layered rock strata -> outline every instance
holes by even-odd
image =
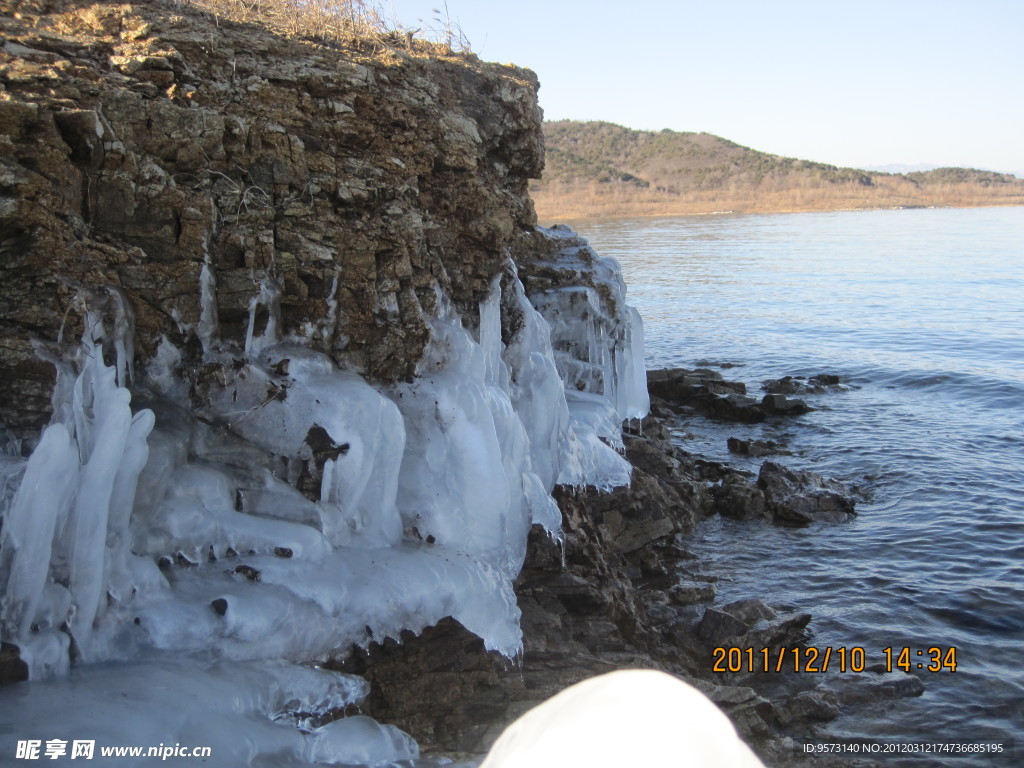
[[[430,335],[426,318],[437,314],[442,295],[463,312],[482,301],[512,250],[525,254],[535,218],[525,185],[540,173],[543,153],[535,75],[524,69],[483,63],[471,56],[419,55],[396,49],[342,51],[175,9],[172,4],[147,2],[131,5],[60,2],[44,5],[21,3],[2,19],[4,43],[0,50],[0,167],[3,351],[0,371],[10,393],[0,405],[0,417],[17,436],[30,437],[47,421],[54,368],[36,355],[32,341],[76,334],[85,318],[84,304],[105,308],[108,324],[133,320],[140,363],[153,357],[162,337],[185,351],[187,366],[202,359],[195,332],[203,321],[198,286],[205,267],[217,284],[217,322],[221,338],[244,342],[252,318],[251,303],[266,279],[280,295],[281,338],[293,337],[379,383],[411,379]],[[255,318],[257,334],[266,327],[268,315],[262,307]]]

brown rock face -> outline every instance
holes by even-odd
[[[224,339],[243,340],[250,322],[250,303],[268,278],[281,289],[282,337],[297,336],[374,381],[394,381],[410,377],[428,336],[424,317],[444,294],[459,308],[479,302],[512,247],[536,221],[526,184],[541,171],[542,151],[536,77],[528,70],[482,63],[473,56],[422,56],[402,51],[337,50],[151,2],[89,5],[58,1],[45,8],[28,3],[0,17],[4,42],[0,51],[0,372],[6,393],[0,416],[18,436],[30,436],[47,420],[54,368],[36,355],[32,340],[77,339],[86,310],[121,301],[135,318],[140,368],[164,335],[186,353],[185,371],[198,366],[199,274],[208,263],[216,282],[219,329]],[[255,312],[256,333],[267,320]]]

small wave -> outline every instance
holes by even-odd
[[[982,610],[973,606],[962,605],[956,606],[926,608],[926,613],[955,627],[1001,635],[1024,634],[1024,610],[1006,605],[995,606],[988,610]]]
[[[975,401],[986,407],[999,408],[1019,407],[1024,405],[1024,382],[999,378],[980,373],[944,371],[928,371],[914,370],[895,375],[883,383],[887,386],[915,390],[940,390],[958,398]]]

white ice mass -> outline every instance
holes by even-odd
[[[244,345],[220,340],[216,320],[216,280],[209,263],[202,266],[200,323],[194,330],[211,370],[197,410],[184,395],[178,350],[165,338],[137,389],[147,407],[133,409],[129,389],[134,341],[128,309],[113,318],[89,317],[80,347],[55,362],[54,416],[28,460],[8,448],[0,458],[0,639],[18,647],[34,683],[0,689],[9,732],[20,738],[68,739],[83,731],[108,744],[210,742],[218,765],[381,764],[419,757],[407,735],[359,716],[317,726],[315,715],[362,699],[363,682],[313,665],[352,646],[425,628],[450,615],[483,639],[487,648],[513,658],[523,649],[513,582],[522,564],[532,523],[557,534],[561,517],[550,491],[558,484],[607,488],[628,483],[630,467],[618,452],[622,420],[643,416],[648,407],[640,316],[627,305],[619,267],[555,228],[545,235],[566,243],[544,268],[556,276],[528,293],[510,260],[474,316],[462,317],[440,295],[438,316],[428,318],[432,337],[414,380],[378,389],[283,331],[276,305],[281,291],[270,275],[254,289]],[[262,307],[270,319],[257,336],[254,317]]]

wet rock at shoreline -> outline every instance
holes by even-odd
[[[707,417],[718,420],[752,424],[761,422],[770,416],[788,416],[802,414],[813,409],[803,400],[789,398],[782,394],[769,393],[759,401],[747,394],[746,385],[741,382],[726,381],[720,373],[705,368],[691,370],[679,368],[648,371],[648,390],[652,397],[663,400],[671,407],[685,407]]]
[[[722,482],[711,487],[710,491],[713,499],[713,510],[724,517],[742,520],[755,519],[768,519],[769,515],[764,493],[757,485],[742,474],[736,472],[723,478]]]
[[[772,440],[746,440],[730,436],[727,441],[727,447],[730,452],[739,455],[754,457],[761,457],[769,455],[791,455],[790,451],[786,450],[782,443]]]
[[[689,581],[682,581],[667,590],[668,597],[675,605],[686,606],[711,602],[717,593],[717,589],[713,583]]]
[[[729,518],[741,520],[764,519],[780,525],[804,525],[814,522],[844,522],[855,514],[855,502],[849,491],[843,484],[807,470],[796,470],[771,461],[765,461],[755,482],[748,473],[726,468],[720,470],[718,483],[710,485],[711,511]]]
[[[796,525],[803,525],[813,522],[844,522],[855,514],[855,502],[841,483],[827,479],[816,473],[804,470],[795,470],[767,460],[761,467],[757,483],[759,489],[763,492],[767,511],[776,523]]]
[[[841,713],[838,698],[833,691],[809,690],[800,692],[786,698],[776,706],[776,713],[781,723],[788,726],[798,723],[826,722],[836,719]]]
[[[766,394],[761,401],[761,406],[768,414],[777,414],[794,415],[806,413],[813,410],[804,400],[797,398],[790,398],[780,394]]]
[[[30,678],[28,666],[20,656],[20,648],[12,643],[4,642],[0,645],[0,685],[26,681]]]
[[[806,628],[811,619],[810,613],[792,613],[780,614],[759,598],[747,598],[718,607],[708,607],[696,629],[697,635],[711,645],[745,648],[757,648],[798,645],[807,639]]]
[[[791,395],[823,394],[829,392],[846,391],[848,388],[840,383],[840,376],[833,374],[822,373],[806,378],[802,377],[786,376],[779,379],[765,380],[762,384],[762,390],[768,394]]]

